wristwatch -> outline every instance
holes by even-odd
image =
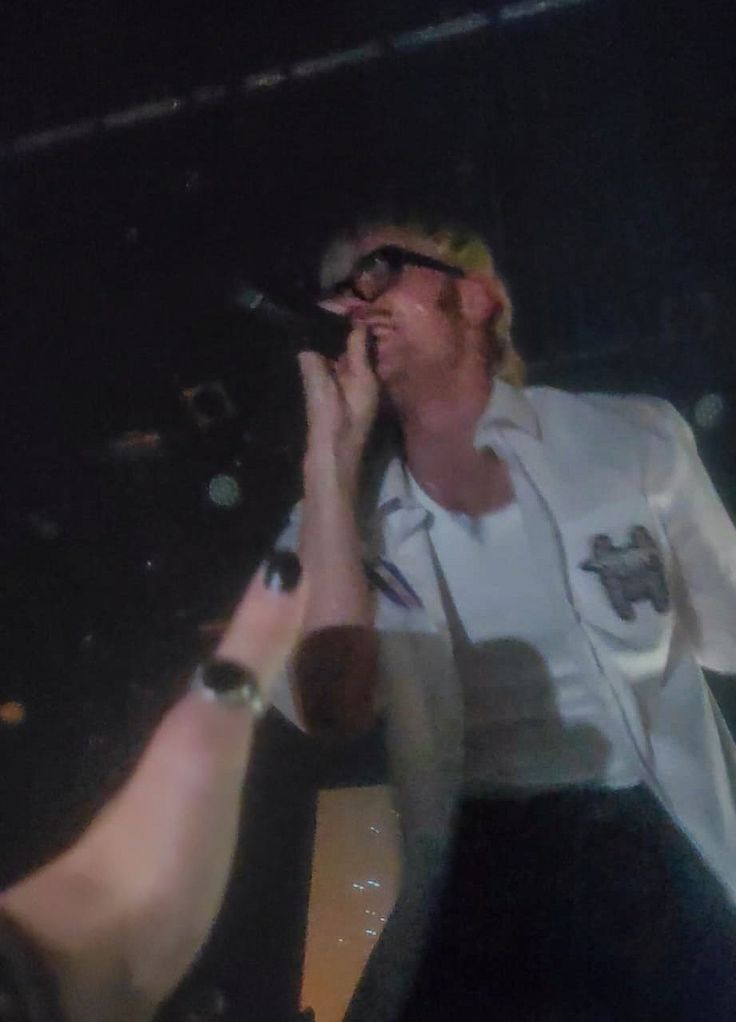
[[[195,669],[192,679],[192,686],[221,701],[236,703],[243,703],[248,706],[256,718],[262,717],[267,708],[259,687],[257,679],[253,671],[233,661],[215,657],[209,657],[200,663]]]

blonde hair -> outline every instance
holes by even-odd
[[[362,223],[353,230],[335,239],[328,248],[322,262],[321,277],[323,285],[340,276],[339,266],[344,271],[351,244],[361,237],[380,229],[389,227],[403,233],[426,239],[433,244],[442,260],[471,274],[480,274],[495,280],[501,307],[487,324],[487,337],[489,348],[489,365],[492,375],[516,387],[523,386],[526,373],[525,363],[514,347],[512,336],[513,306],[507,289],[497,270],[491,250],[480,234],[465,226],[446,221],[440,222],[424,216],[397,219],[392,217],[374,219]]]

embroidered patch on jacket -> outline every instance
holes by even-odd
[[[392,562],[380,557],[371,562],[364,562],[365,573],[371,587],[378,589],[394,604],[407,608],[419,608],[423,606],[421,599],[400,570]]]
[[[635,620],[636,614],[634,604],[638,602],[650,601],[657,613],[665,613],[670,608],[670,597],[663,562],[655,541],[647,529],[642,526],[634,526],[629,532],[630,540],[628,545],[616,546],[607,534],[599,534],[591,539],[592,555],[579,566],[584,570],[598,574],[613,607],[621,619],[627,621]]]

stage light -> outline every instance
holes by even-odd
[[[724,417],[726,406],[725,398],[720,393],[709,393],[701,396],[695,403],[693,410],[693,417],[696,425],[703,430],[711,430],[720,425]]]
[[[242,493],[240,485],[235,477],[224,473],[213,476],[208,485],[208,496],[211,502],[220,508],[232,508],[238,505],[242,499]]]

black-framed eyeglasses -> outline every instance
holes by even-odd
[[[321,300],[344,296],[347,292],[367,302],[373,302],[387,291],[399,278],[404,267],[408,265],[431,269],[460,279],[466,275],[462,269],[434,258],[409,250],[397,245],[385,245],[375,249],[359,258],[354,265],[350,275],[324,290],[320,296]]]

